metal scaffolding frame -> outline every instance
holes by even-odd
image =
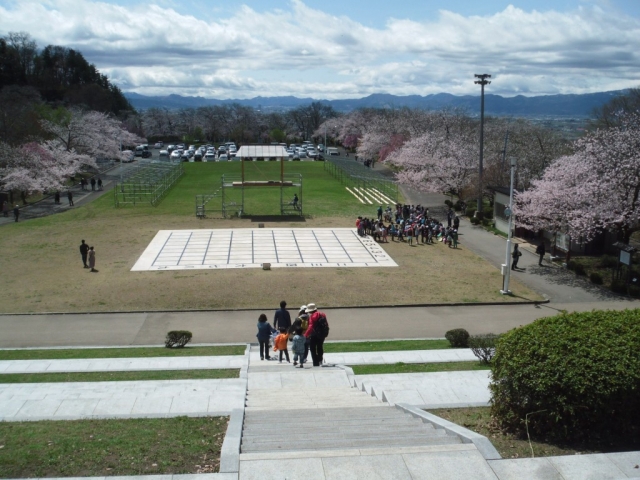
[[[114,203],[116,207],[141,204],[149,204],[156,206],[166,194],[180,178],[184,173],[182,162],[177,163],[159,162],[140,162],[136,167],[128,171],[114,187]]]

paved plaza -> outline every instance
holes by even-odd
[[[159,231],[133,267],[131,271],[162,270],[210,269],[245,268],[260,268],[263,263],[270,263],[272,268],[362,267],[398,267],[392,258],[371,238],[358,236],[356,229],[342,228],[259,228],[255,229],[166,230]]]

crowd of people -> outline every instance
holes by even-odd
[[[421,243],[431,244],[437,241],[443,242],[451,248],[458,248],[458,235],[460,220],[453,210],[449,209],[446,214],[446,226],[441,222],[429,214],[429,209],[419,205],[395,204],[395,210],[388,205],[384,211],[381,204],[377,210],[377,218],[364,218],[359,216],[355,223],[359,236],[369,235],[379,242],[387,243],[390,236],[392,241],[406,242],[410,245]]]
[[[284,355],[287,362],[291,364],[287,343],[292,342],[293,360],[293,367],[304,368],[309,353],[311,353],[313,366],[320,367],[324,362],[324,355],[323,344],[329,332],[329,328],[326,316],[323,312],[319,311],[315,304],[301,305],[296,319],[292,322],[290,313],[286,308],[286,301],[281,301],[279,309],[275,312],[273,326],[267,321],[267,317],[264,313],[259,316],[257,325],[258,331],[256,335],[259,343],[261,360],[272,360],[270,342],[273,342],[273,352],[279,352],[279,362],[282,363]]]

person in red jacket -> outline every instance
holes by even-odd
[[[310,315],[308,328],[304,334],[309,341],[309,346],[313,364],[313,366],[321,366],[323,362],[323,346],[325,338],[317,332],[316,324],[322,313],[317,308],[315,304],[311,303],[307,305],[306,313]]]

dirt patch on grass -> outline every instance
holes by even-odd
[[[519,298],[500,296],[501,275],[499,271],[461,245],[459,249],[451,249],[442,244],[411,246],[393,241],[382,245],[400,268],[367,268],[275,269],[267,272],[260,269],[205,271],[130,272],[131,268],[158,231],[170,229],[255,228],[249,219],[223,220],[199,220],[194,217],[140,214],[130,211],[120,216],[115,212],[98,212],[89,206],[78,212],[68,212],[76,218],[42,219],[4,227],[0,245],[3,256],[3,274],[0,283],[2,293],[1,312],[78,312],[269,308],[283,297],[292,305],[307,303],[311,298],[324,307],[473,302],[515,302],[523,299],[542,300],[541,296],[512,279],[512,289]],[[78,248],[81,238],[96,248],[97,274],[83,268]],[[307,218],[304,227],[353,227],[353,219],[341,217]],[[301,227],[299,222],[267,223],[266,227]]]

